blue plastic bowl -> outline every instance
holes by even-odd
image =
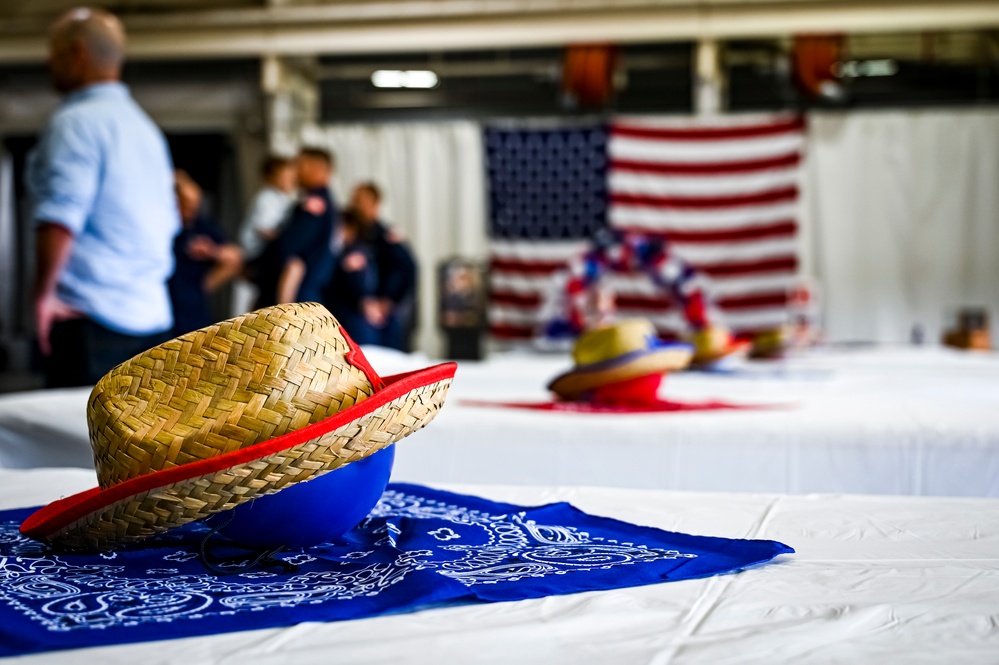
[[[281,547],[296,549],[331,541],[351,530],[370,513],[387,487],[394,460],[394,444],[368,457],[308,481],[296,484],[277,493],[255,499],[234,509],[232,521],[219,531],[222,535],[243,546],[262,549]],[[228,519],[229,512],[217,516],[211,521],[218,524]]]

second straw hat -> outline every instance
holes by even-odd
[[[628,319],[585,333],[577,342],[573,350],[574,367],[551,381],[548,388],[560,398],[571,401],[583,399],[587,392],[603,386],[653,374],[659,374],[682,369],[690,363],[693,351],[690,344],[660,341],[651,322],[643,319]]]

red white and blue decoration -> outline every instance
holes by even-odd
[[[525,340],[537,336],[551,314],[544,307],[565,285],[568,264],[584,254],[600,229],[667,238],[670,252],[706,279],[705,296],[720,312],[719,324],[742,336],[780,327],[788,321],[788,292],[795,287],[798,271],[799,178],[804,146],[804,120],[801,116],[768,114],[706,119],[619,117],[608,123],[551,129],[489,128],[485,135],[490,190],[491,276],[490,326],[494,337]],[[676,337],[690,330],[684,306],[641,271],[609,277],[610,288],[616,295],[616,315],[649,318],[663,336]]]
[[[0,520],[0,656],[203,635],[291,625],[307,621],[338,621],[460,603],[505,601],[634,586],[708,576],[735,571],[794,551],[782,543],[763,540],[742,540],[685,535],[589,515],[565,503],[528,508],[410,485],[391,484],[367,520],[337,541],[278,556],[298,571],[262,569],[218,577],[207,573],[199,561],[197,546],[209,529],[203,523],[190,524],[152,539],[143,545],[99,555],[58,554],[19,534],[19,525],[31,509],[1,512]]]
[[[552,303],[546,303],[542,316],[548,320],[545,331],[545,337],[556,338],[567,331],[576,336],[588,329],[610,324],[618,307],[627,307],[636,300],[612,293],[615,302],[609,310],[602,310],[598,293],[604,282],[615,276],[645,276],[651,285],[659,289],[661,297],[668,297],[672,307],[681,309],[691,330],[704,330],[708,325],[708,301],[705,296],[707,280],[674,252],[667,239],[661,235],[632,231],[602,231],[596,238],[593,246],[581,256],[570,260],[564,294],[553,294]],[[638,298],[638,304],[648,303],[650,298]],[[558,303],[559,295],[563,297],[564,303]],[[651,306],[656,306],[657,300],[653,299]]]

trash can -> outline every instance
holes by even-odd
[[[484,357],[483,339],[486,326],[486,286],[485,271],[481,263],[456,257],[442,261],[438,270],[439,324],[444,334],[445,347],[444,356],[449,359],[460,360],[478,360]]]

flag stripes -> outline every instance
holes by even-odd
[[[561,202],[563,219],[555,234],[550,228],[550,205],[536,220],[531,211],[522,207],[516,223],[500,220],[517,232],[498,232],[494,217],[491,251],[491,329],[495,337],[526,340],[535,334],[541,309],[568,261],[584,252],[598,222],[595,212],[604,214],[603,223],[617,229],[666,236],[676,253],[709,278],[708,291],[726,325],[739,334],[769,329],[786,321],[787,293],[793,287],[798,269],[798,223],[799,177],[804,141],[804,118],[772,115],[712,119],[620,118],[608,125],[602,139],[592,126],[552,139],[550,130],[537,141],[519,131],[511,146],[542,146],[576,145],[574,156],[547,155],[542,163],[561,165],[540,184],[499,172],[505,165],[526,163],[524,155],[489,151],[490,185],[497,179],[508,193],[512,182],[523,183],[525,191],[513,193],[517,200],[543,201],[548,197]],[[607,280],[621,315],[650,317],[664,335],[674,336],[686,329],[682,314],[644,275],[614,275]],[[571,195],[548,190],[569,187],[574,173],[582,168],[588,183],[604,177],[604,209],[590,199],[574,209]],[[506,138],[491,132],[489,146],[506,145]],[[582,154],[580,146],[588,146],[601,154]],[[575,226],[566,219],[586,220]]]
[[[609,164],[611,170],[617,173],[649,174],[683,176],[702,175],[727,175],[797,167],[802,156],[796,151],[784,155],[754,160],[717,162],[713,163],[696,162],[680,163],[638,161],[623,159],[612,159]]]
[[[732,123],[727,126],[700,126],[689,123],[701,121],[678,121],[670,119],[656,120],[620,120],[613,125],[611,132],[612,138],[623,137],[635,137],[643,139],[693,141],[727,141],[785,134],[800,135],[804,128],[804,116],[794,117],[774,122],[743,122],[738,119],[729,119],[723,122]]]

